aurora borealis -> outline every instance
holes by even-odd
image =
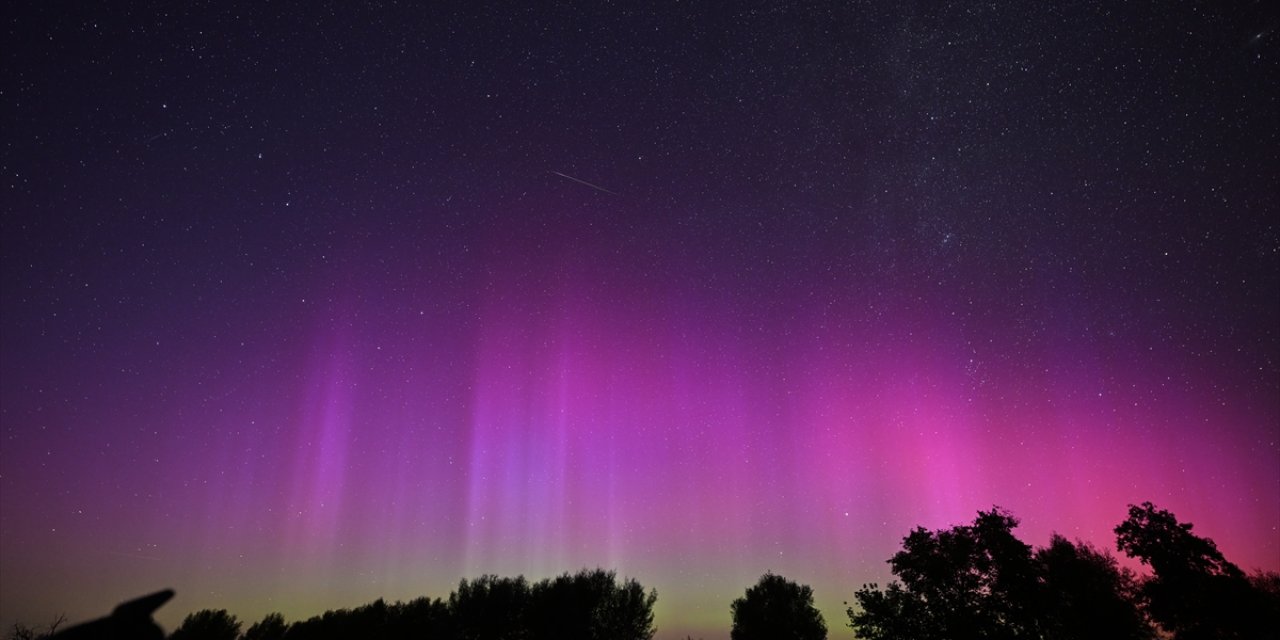
[[[492,573],[538,578],[598,565],[657,589],[658,639],[728,637],[729,603],[768,569],[812,586],[834,638],[851,638],[842,605],[862,583],[887,581],[887,561],[911,527],[961,524],[995,503],[1022,518],[1021,539],[1042,546],[1053,531],[1111,547],[1127,504],[1149,500],[1192,523],[1244,569],[1280,570],[1280,238],[1276,17],[1257,5],[1133,3],[749,3],[732,11],[679,3],[430,8],[411,3],[61,8],[27,1],[5,9],[3,199],[0,240],[0,624],[100,616],[121,600],[171,586],[178,595],[158,616],[167,629],[196,608],[226,608],[250,622],[273,610],[292,620],[373,600],[447,595],[460,578]]]

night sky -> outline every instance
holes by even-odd
[[[430,8],[413,3],[109,3],[99,7],[23,1],[3,6],[0,399],[0,624],[103,615],[120,600],[170,586],[179,594],[158,616],[169,629],[196,608],[226,608],[250,622],[273,610],[293,620],[386,597],[447,596],[460,578],[492,573],[536,578],[599,565],[658,589],[658,638],[728,637],[729,603],[768,569],[812,586],[834,637],[851,637],[842,605],[862,583],[890,578],[886,563],[910,528],[958,525],[996,504],[1022,518],[1021,539],[1044,546],[1053,530],[1110,548],[1127,504],[1149,500],[1190,522],[1244,569],[1280,570],[1280,24],[1268,2],[743,2],[734,10],[681,2]]]

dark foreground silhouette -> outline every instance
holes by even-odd
[[[49,634],[37,635],[17,626],[10,635],[16,639],[34,637],[50,638],[54,640],[163,640],[165,636],[161,629],[152,618],[153,613],[174,596],[173,590],[164,590],[123,603],[116,607],[111,615]]]
[[[744,596],[732,602],[730,607],[733,623],[731,634],[732,640],[757,640],[774,639],[797,640],[821,640],[827,637],[827,629],[822,616],[813,603],[813,592],[809,586],[796,583],[770,572],[761,577],[757,584],[747,589]]]
[[[1164,636],[1180,640],[1243,640],[1273,638],[1280,627],[1280,575],[1261,572],[1250,577],[1223,557],[1211,540],[1192,534],[1192,525],[1149,503],[1130,507],[1127,519],[1116,528],[1118,550],[1150,567],[1151,575],[1141,578],[1119,567],[1114,557],[1084,542],[1073,543],[1055,534],[1048,547],[1034,550],[1012,534],[1019,521],[1002,509],[979,513],[973,524],[935,531],[917,528],[903,540],[903,549],[888,561],[897,580],[881,590],[876,584],[866,585],[854,594],[858,606],[847,611],[857,637],[875,640],[939,640],[955,638],[1019,639],[1145,639]]]
[[[1193,527],[1149,503],[1130,507],[1127,519],[1115,528],[1118,550],[1148,566],[1151,574],[1141,577],[1119,566],[1115,558],[1091,545],[1054,534],[1047,547],[1034,549],[1014,536],[1018,520],[998,507],[979,514],[972,524],[933,531],[918,527],[903,539],[903,548],[888,561],[896,579],[883,589],[872,583],[857,590],[847,613],[855,637],[873,640],[1122,640],[1244,640],[1272,638],[1280,626],[1280,573],[1247,574],[1225,559],[1212,540],[1192,534]],[[651,640],[654,634],[653,609],[657,595],[630,578],[620,582],[613,571],[585,570],[537,582],[489,575],[463,582],[446,599],[421,597],[406,603],[379,601],[290,623],[276,612],[242,630],[242,623],[228,611],[207,609],[188,615],[171,640]],[[733,640],[821,640],[827,638],[827,626],[813,602],[813,589],[768,572],[730,606]],[[153,640],[165,637],[150,616],[174,594],[166,590],[120,605],[110,616],[52,634],[17,625],[8,636],[15,640],[82,640],[86,638]]]
[[[382,600],[351,609],[341,609],[288,625],[280,614],[270,614],[240,634],[241,623],[225,610],[207,610],[191,614],[171,636],[172,640],[307,640],[352,639],[545,640],[649,640],[654,636],[653,607],[657,597],[655,590],[646,591],[635,579],[618,580],[614,571],[595,569],[530,583],[523,577],[510,578],[488,575],[472,580],[463,580],[447,600],[424,598],[389,604]]]

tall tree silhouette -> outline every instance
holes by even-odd
[[[874,584],[865,586],[854,594],[861,610],[848,609],[851,625],[861,637],[881,640],[966,638],[1013,639],[1038,637],[1042,627],[1037,567],[1033,559],[1031,548],[1012,534],[1018,522],[1011,514],[997,508],[989,512],[980,512],[973,524],[935,532],[918,527],[904,539],[903,549],[890,559],[891,570],[901,580],[882,591]]]
[[[744,596],[731,603],[732,623],[731,640],[826,640],[827,630],[821,614],[813,604],[813,592],[809,586],[798,584],[778,575],[766,572],[754,586],[748,588]]]
[[[1115,528],[1119,550],[1151,567],[1153,574],[1142,582],[1140,591],[1154,620],[1179,640],[1246,638],[1262,638],[1275,631],[1274,604],[1237,566],[1226,560],[1213,541],[1193,534],[1193,524],[1179,522],[1173,514],[1148,502],[1139,505],[1130,505],[1127,519]]]

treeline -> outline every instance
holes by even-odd
[[[999,508],[979,513],[973,523],[940,530],[915,529],[904,538],[902,549],[888,561],[895,580],[884,587],[871,583],[856,591],[846,614],[854,636],[869,640],[1154,640],[1240,640],[1272,638],[1280,626],[1280,574],[1268,572],[1249,575],[1225,559],[1212,540],[1198,536],[1170,513],[1147,503],[1130,507],[1127,519],[1115,528],[1117,549],[1150,568],[1143,577],[1121,567],[1113,556],[1087,543],[1054,535],[1046,547],[1034,548],[1015,537],[1016,518]],[[619,580],[614,572],[595,568],[536,582],[490,575],[461,583],[446,599],[419,598],[406,603],[375,602],[290,623],[276,612],[246,627],[225,609],[194,612],[169,636],[171,640],[553,640],[650,640],[655,633],[653,610],[657,595],[633,579]],[[730,605],[733,640],[824,640],[829,633],[809,587],[769,572]],[[15,640],[84,638],[89,624],[60,633],[40,633],[19,625],[9,635]]]
[[[649,640],[654,635],[653,606],[657,597],[655,590],[646,591],[635,579],[618,580],[614,572],[595,568],[532,583],[521,577],[512,578],[488,575],[472,580],[463,580],[447,600],[419,598],[406,603],[387,603],[380,599],[358,608],[329,611],[319,616],[287,625],[280,614],[270,614],[241,632],[241,623],[225,610],[206,610],[189,615],[170,636],[170,640],[330,640],[345,639],[396,640],[464,640],[501,639],[542,640],[584,639]]]
[[[1280,575],[1273,572],[1248,575],[1223,557],[1213,541],[1192,533],[1193,526],[1148,503],[1130,507],[1127,519],[1115,528],[1117,549],[1151,569],[1143,578],[1119,566],[1115,558],[1089,544],[1054,535],[1047,547],[1035,549],[1019,540],[1013,532],[1019,521],[1003,510],[980,512],[973,524],[935,531],[917,528],[904,539],[903,548],[888,561],[896,580],[883,589],[873,583],[858,590],[847,613],[857,637],[872,640],[936,640],[960,638],[1018,639],[1144,639],[1166,637],[1181,640],[1271,639],[1280,627]]]
[[[1084,542],[1074,542],[1055,534],[1047,547],[1035,549],[1015,537],[1017,519],[999,508],[980,513],[972,524],[933,531],[918,527],[903,540],[903,548],[888,561],[896,579],[884,588],[872,583],[857,590],[846,612],[855,637],[870,640],[1147,640],[1158,638],[1181,640],[1246,640],[1275,638],[1280,625],[1280,574],[1271,572],[1248,575],[1223,557],[1213,541],[1193,534],[1191,524],[1179,522],[1171,513],[1147,503],[1130,507],[1127,519],[1115,528],[1118,549],[1151,569],[1143,578],[1120,566],[1113,556]],[[768,574],[733,605],[733,640],[760,640],[784,637],[793,640],[824,640],[828,635],[808,588]]]

